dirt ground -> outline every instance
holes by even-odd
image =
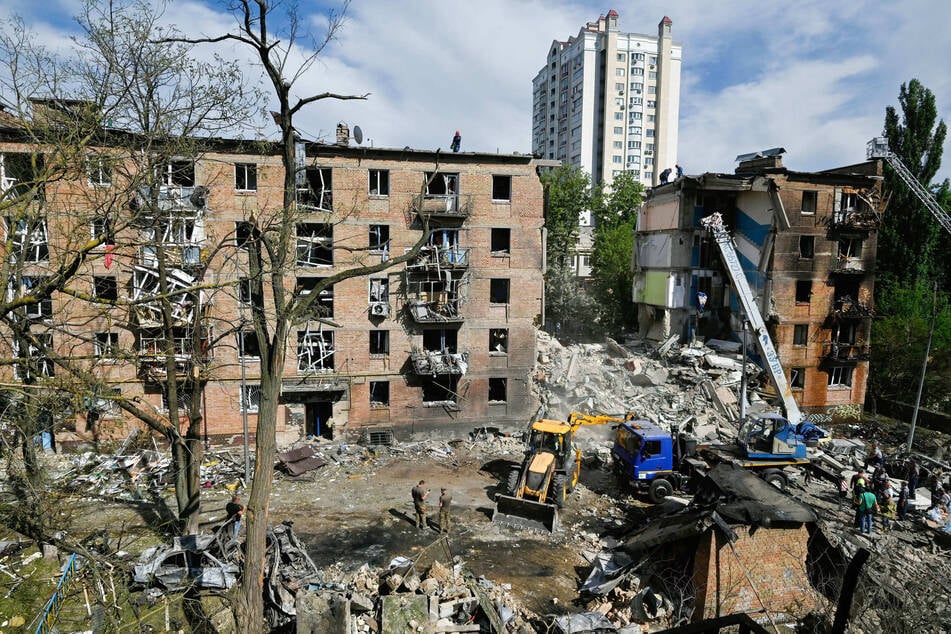
[[[374,451],[361,447],[348,447],[345,459],[295,479],[278,474],[270,510],[272,524],[292,519],[296,535],[307,545],[311,558],[330,576],[357,569],[365,563],[372,567],[385,566],[396,556],[414,557],[438,537],[436,506],[431,505],[429,530],[416,529],[410,491],[421,478],[426,481],[434,502],[443,486],[453,495],[452,520],[449,541],[453,555],[460,556],[469,572],[512,587],[512,594],[525,608],[542,614],[581,610],[570,605],[576,600],[579,575],[588,573],[582,550],[599,551],[599,535],[630,529],[626,514],[643,506],[616,485],[609,472],[590,462],[583,468],[581,480],[560,515],[560,529],[554,534],[540,534],[494,525],[491,520],[497,486],[522,456],[511,451],[493,452],[464,440],[450,443],[419,443]],[[205,503],[205,516],[209,526],[223,519],[228,494],[225,490],[211,494]]]

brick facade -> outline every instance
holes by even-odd
[[[409,249],[422,236],[420,219],[426,204],[459,204],[466,212],[450,217],[432,212],[431,223],[454,240],[448,255],[438,233],[431,250],[433,266],[397,266],[370,277],[388,281],[388,297],[372,303],[368,278],[343,280],[333,288],[333,316],[322,321],[311,319],[294,325],[288,340],[279,431],[326,435],[331,416],[335,432],[356,438],[367,428],[389,430],[397,435],[454,433],[459,427],[522,425],[537,408],[528,378],[535,359],[535,326],[543,310],[543,193],[531,156],[467,153],[453,154],[307,143],[306,167],[326,170],[332,180],[326,191],[333,199],[303,209],[297,225],[332,226],[332,264],[317,259],[283,272],[287,292],[298,291],[307,278],[324,277],[355,265],[372,264]],[[210,349],[203,406],[208,437],[224,440],[242,431],[241,392],[242,361],[235,329],[250,309],[239,301],[239,280],[247,275],[247,253],[236,245],[236,231],[252,214],[263,222],[281,204],[283,172],[276,149],[221,140],[194,161],[194,187],[207,187],[207,198],[199,210],[201,231],[189,234],[181,253],[210,263],[203,294],[215,343]],[[69,287],[79,293],[53,293],[52,315],[36,321],[36,327],[50,329],[57,353],[81,359],[125,398],[136,397],[156,408],[162,408],[162,375],[145,375],[139,356],[147,338],[141,323],[129,318],[128,307],[100,311],[86,301],[95,293],[95,278],[115,277],[120,305],[133,296],[136,271],[149,259],[133,226],[120,231],[114,247],[99,247]],[[49,257],[35,265],[38,274],[48,274],[68,252],[89,238],[95,199],[121,187],[121,182],[98,187],[74,180],[48,183],[44,203],[49,235]],[[419,372],[411,360],[412,353],[427,350],[440,355],[434,330],[445,329],[450,352],[467,356],[464,371],[458,374],[452,391],[435,400],[423,401],[433,375]],[[413,307],[440,305],[445,295],[421,290],[419,278],[439,282],[450,277],[458,281],[457,311],[449,322],[420,320]],[[332,337],[332,368],[326,359],[323,368],[299,370],[298,332]],[[425,175],[438,169],[443,174],[458,174],[454,193],[425,195]],[[96,333],[116,333],[118,355],[100,355],[95,345]],[[119,434],[129,426],[120,413],[104,411],[98,423]],[[245,382],[252,387],[260,382],[259,365],[249,352],[244,359]],[[253,165],[257,186],[240,189],[235,165]],[[386,226],[389,234],[384,248],[371,249],[371,226]],[[92,434],[83,411],[74,413],[75,440]],[[495,279],[508,280],[509,294],[489,302]],[[371,335],[388,331],[388,344],[371,355]],[[378,396],[371,407],[370,386],[388,383],[388,402]],[[371,169],[378,179],[384,174],[388,192],[371,194]],[[0,147],[4,155],[29,150],[25,145],[10,141]],[[252,435],[256,422],[253,410],[247,414]],[[180,205],[190,214],[194,205],[186,200]],[[497,347],[490,353],[490,332]]]

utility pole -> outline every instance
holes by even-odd
[[[243,425],[243,446],[244,458],[245,486],[249,486],[251,478],[250,469],[249,444],[248,409],[250,406],[250,395],[248,392],[246,378],[245,348],[244,335],[245,337],[244,327],[243,304],[239,296],[239,339],[241,375],[241,402]]]
[[[933,299],[932,312],[928,339],[924,356],[914,409],[907,441],[907,453],[912,453],[913,442],[923,389],[933,336],[935,326],[937,310],[937,290],[938,284],[934,281],[933,290]]]

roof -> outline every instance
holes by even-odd
[[[750,153],[738,155],[735,159],[736,162],[742,162],[760,158],[767,158],[776,156],[780,156],[786,152],[786,149],[782,147],[776,147],[768,149]]]
[[[642,438],[669,438],[670,434],[659,426],[649,421],[643,420],[635,420],[637,421],[625,422],[621,426],[637,432]]]
[[[731,522],[764,526],[793,523],[797,524],[817,522],[818,516],[812,507],[799,501],[767,482],[750,471],[734,464],[721,463],[708,472],[707,476],[700,486],[692,504],[701,507],[712,505],[718,513]]]

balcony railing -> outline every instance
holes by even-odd
[[[830,362],[841,363],[855,363],[869,360],[870,354],[868,346],[844,343],[832,342],[824,345],[823,350],[823,355],[824,359]]]
[[[451,353],[443,351],[417,350],[411,353],[411,359],[415,372],[419,375],[463,375],[468,371],[469,352]]]
[[[447,299],[428,301],[424,299],[409,299],[406,305],[411,316],[418,324],[441,323],[455,323],[465,321],[460,311],[460,301]]]
[[[873,309],[867,304],[855,301],[848,297],[834,299],[831,312],[831,316],[839,318],[849,318],[862,319],[872,317],[874,313]]]
[[[469,255],[470,249],[466,248],[448,247],[430,245],[422,248],[418,257],[408,268],[427,271],[434,270],[461,269],[469,267]]]
[[[471,195],[465,194],[416,194],[413,199],[413,210],[420,215],[434,218],[457,219],[465,220],[471,213],[472,200]]]
[[[861,275],[865,273],[866,269],[866,264],[862,258],[852,257],[838,257],[833,261],[831,270],[833,273],[849,275]]]
[[[869,209],[848,209],[835,212],[829,222],[830,229],[852,229],[864,231],[869,231],[877,229],[881,222],[881,215],[876,211]]]

